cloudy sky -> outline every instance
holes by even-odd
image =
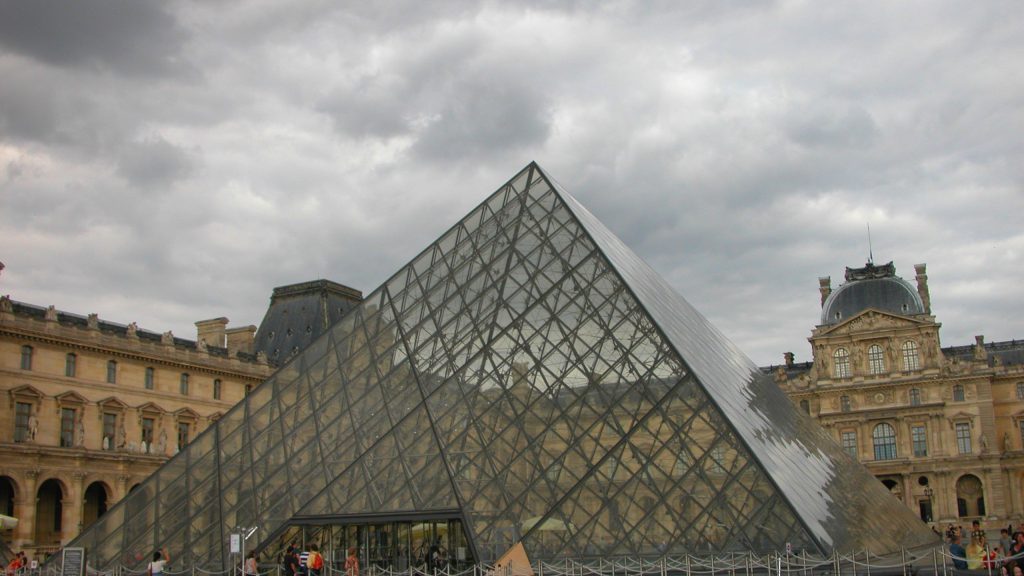
[[[991,340],[1024,338],[1024,63],[1024,15],[1018,2],[493,2],[181,1],[89,0],[69,2],[0,1],[0,262],[0,291],[11,298],[195,338],[194,320],[224,315],[235,325],[259,324],[274,286],[323,277],[369,291],[531,160],[538,162],[760,364],[779,363],[787,350],[809,360],[808,337],[820,314],[817,277],[830,275],[837,286],[845,266],[862,266],[868,255],[866,224],[870,222],[875,262],[895,261],[898,273],[913,282],[913,263],[927,262],[934,312],[943,324],[943,345],[968,344],[977,333]]]

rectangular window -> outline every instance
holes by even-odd
[[[189,441],[189,437],[190,427],[189,423],[185,422],[178,422],[178,434],[177,441],[178,451],[183,450]]]
[[[182,373],[180,377],[180,394],[184,395],[188,395],[189,391],[189,375],[186,373]]]
[[[913,453],[915,457],[923,457],[927,456],[927,445],[926,426],[911,426],[911,432],[913,448]]]
[[[145,370],[145,378],[144,385],[146,389],[150,390],[154,390],[154,369],[151,367],[147,367]]]
[[[213,382],[213,398],[217,400],[221,400],[221,380],[216,378]]]
[[[26,345],[22,346],[21,357],[21,364],[20,366],[22,370],[32,370],[33,348],[30,346]]]
[[[843,447],[852,458],[857,459],[858,457],[857,437],[855,431],[843,431],[841,434],[841,441]]]
[[[1016,385],[1016,398],[1019,400],[1024,400],[1024,382],[1018,382]]]
[[[60,447],[74,447],[74,436],[76,420],[76,411],[71,408],[61,408],[61,424]]]
[[[154,434],[154,425],[155,423],[153,418],[142,418],[141,440],[144,444],[144,450],[147,454],[151,450]]]
[[[971,442],[970,427],[970,423],[956,423],[955,427],[958,449],[960,454],[970,454],[972,451]]]
[[[77,368],[77,356],[72,353],[66,354],[65,377],[75,377]]]
[[[107,364],[107,382],[113,384],[117,383],[116,382],[117,361],[110,360]]]
[[[115,442],[117,426],[117,413],[103,413],[103,433],[102,448],[105,450],[114,450],[116,447]]]
[[[25,442],[32,440],[31,435],[31,429],[30,422],[33,405],[30,403],[18,402],[16,406],[15,425],[15,433],[14,442]]]
[[[1019,424],[1021,439],[1022,446],[1024,446],[1024,419],[1022,419],[1017,423]]]

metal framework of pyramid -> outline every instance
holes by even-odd
[[[228,565],[228,533],[236,526],[259,526],[258,539],[263,544],[290,525],[323,518],[447,511],[460,517],[475,558],[488,561],[492,553],[520,540],[531,558],[604,555],[656,555],[704,551],[803,549],[822,552],[868,549],[882,552],[934,542],[931,531],[792,404],[770,379],[590,213],[531,163],[195,440],[73,542],[88,549],[92,566],[136,565],[154,549],[165,545],[173,558],[209,566]]]

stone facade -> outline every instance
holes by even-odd
[[[948,523],[967,524],[976,518],[989,530],[1024,520],[1024,342],[985,343],[981,335],[973,345],[941,348],[940,325],[932,314],[924,264],[917,265],[917,301],[924,313],[906,315],[890,311],[894,307],[867,299],[857,312],[840,318],[824,318],[809,337],[814,361],[797,364],[787,352],[784,364],[767,368],[797,405],[819,421],[829,433],[923,519],[944,526]],[[832,301],[829,278],[819,282],[824,310],[851,309]],[[853,282],[874,282],[857,275],[861,269],[853,271]]]
[[[160,334],[101,320],[95,315],[82,316],[16,302],[6,297],[0,299],[0,391],[5,397],[0,402],[0,512],[20,519],[17,527],[0,535],[14,550],[25,550],[36,559],[69,541],[125,495],[271,373],[264,356],[251,354],[254,326],[226,330],[226,318],[196,322],[200,336],[197,341],[179,339],[169,332]]]

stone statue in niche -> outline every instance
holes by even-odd
[[[980,449],[982,453],[987,453],[989,448],[988,443],[987,437],[985,433],[981,433],[979,439]]]
[[[85,441],[85,433],[84,418],[79,417],[75,437],[75,447],[84,447]]]
[[[1002,441],[1002,448],[1003,452],[1008,452],[1012,449],[1010,436],[1009,433],[1004,433]]]
[[[9,295],[5,295],[0,298],[0,312],[13,312],[13,304],[11,300]]]
[[[167,439],[167,433],[165,428],[162,428],[159,437],[158,441],[156,445],[155,452],[160,455],[166,455]]]
[[[123,422],[117,431],[117,435],[116,448],[119,450],[126,450],[126,432]]]
[[[29,415],[28,422],[28,431],[29,441],[34,442],[37,437],[39,421],[34,413]]]

